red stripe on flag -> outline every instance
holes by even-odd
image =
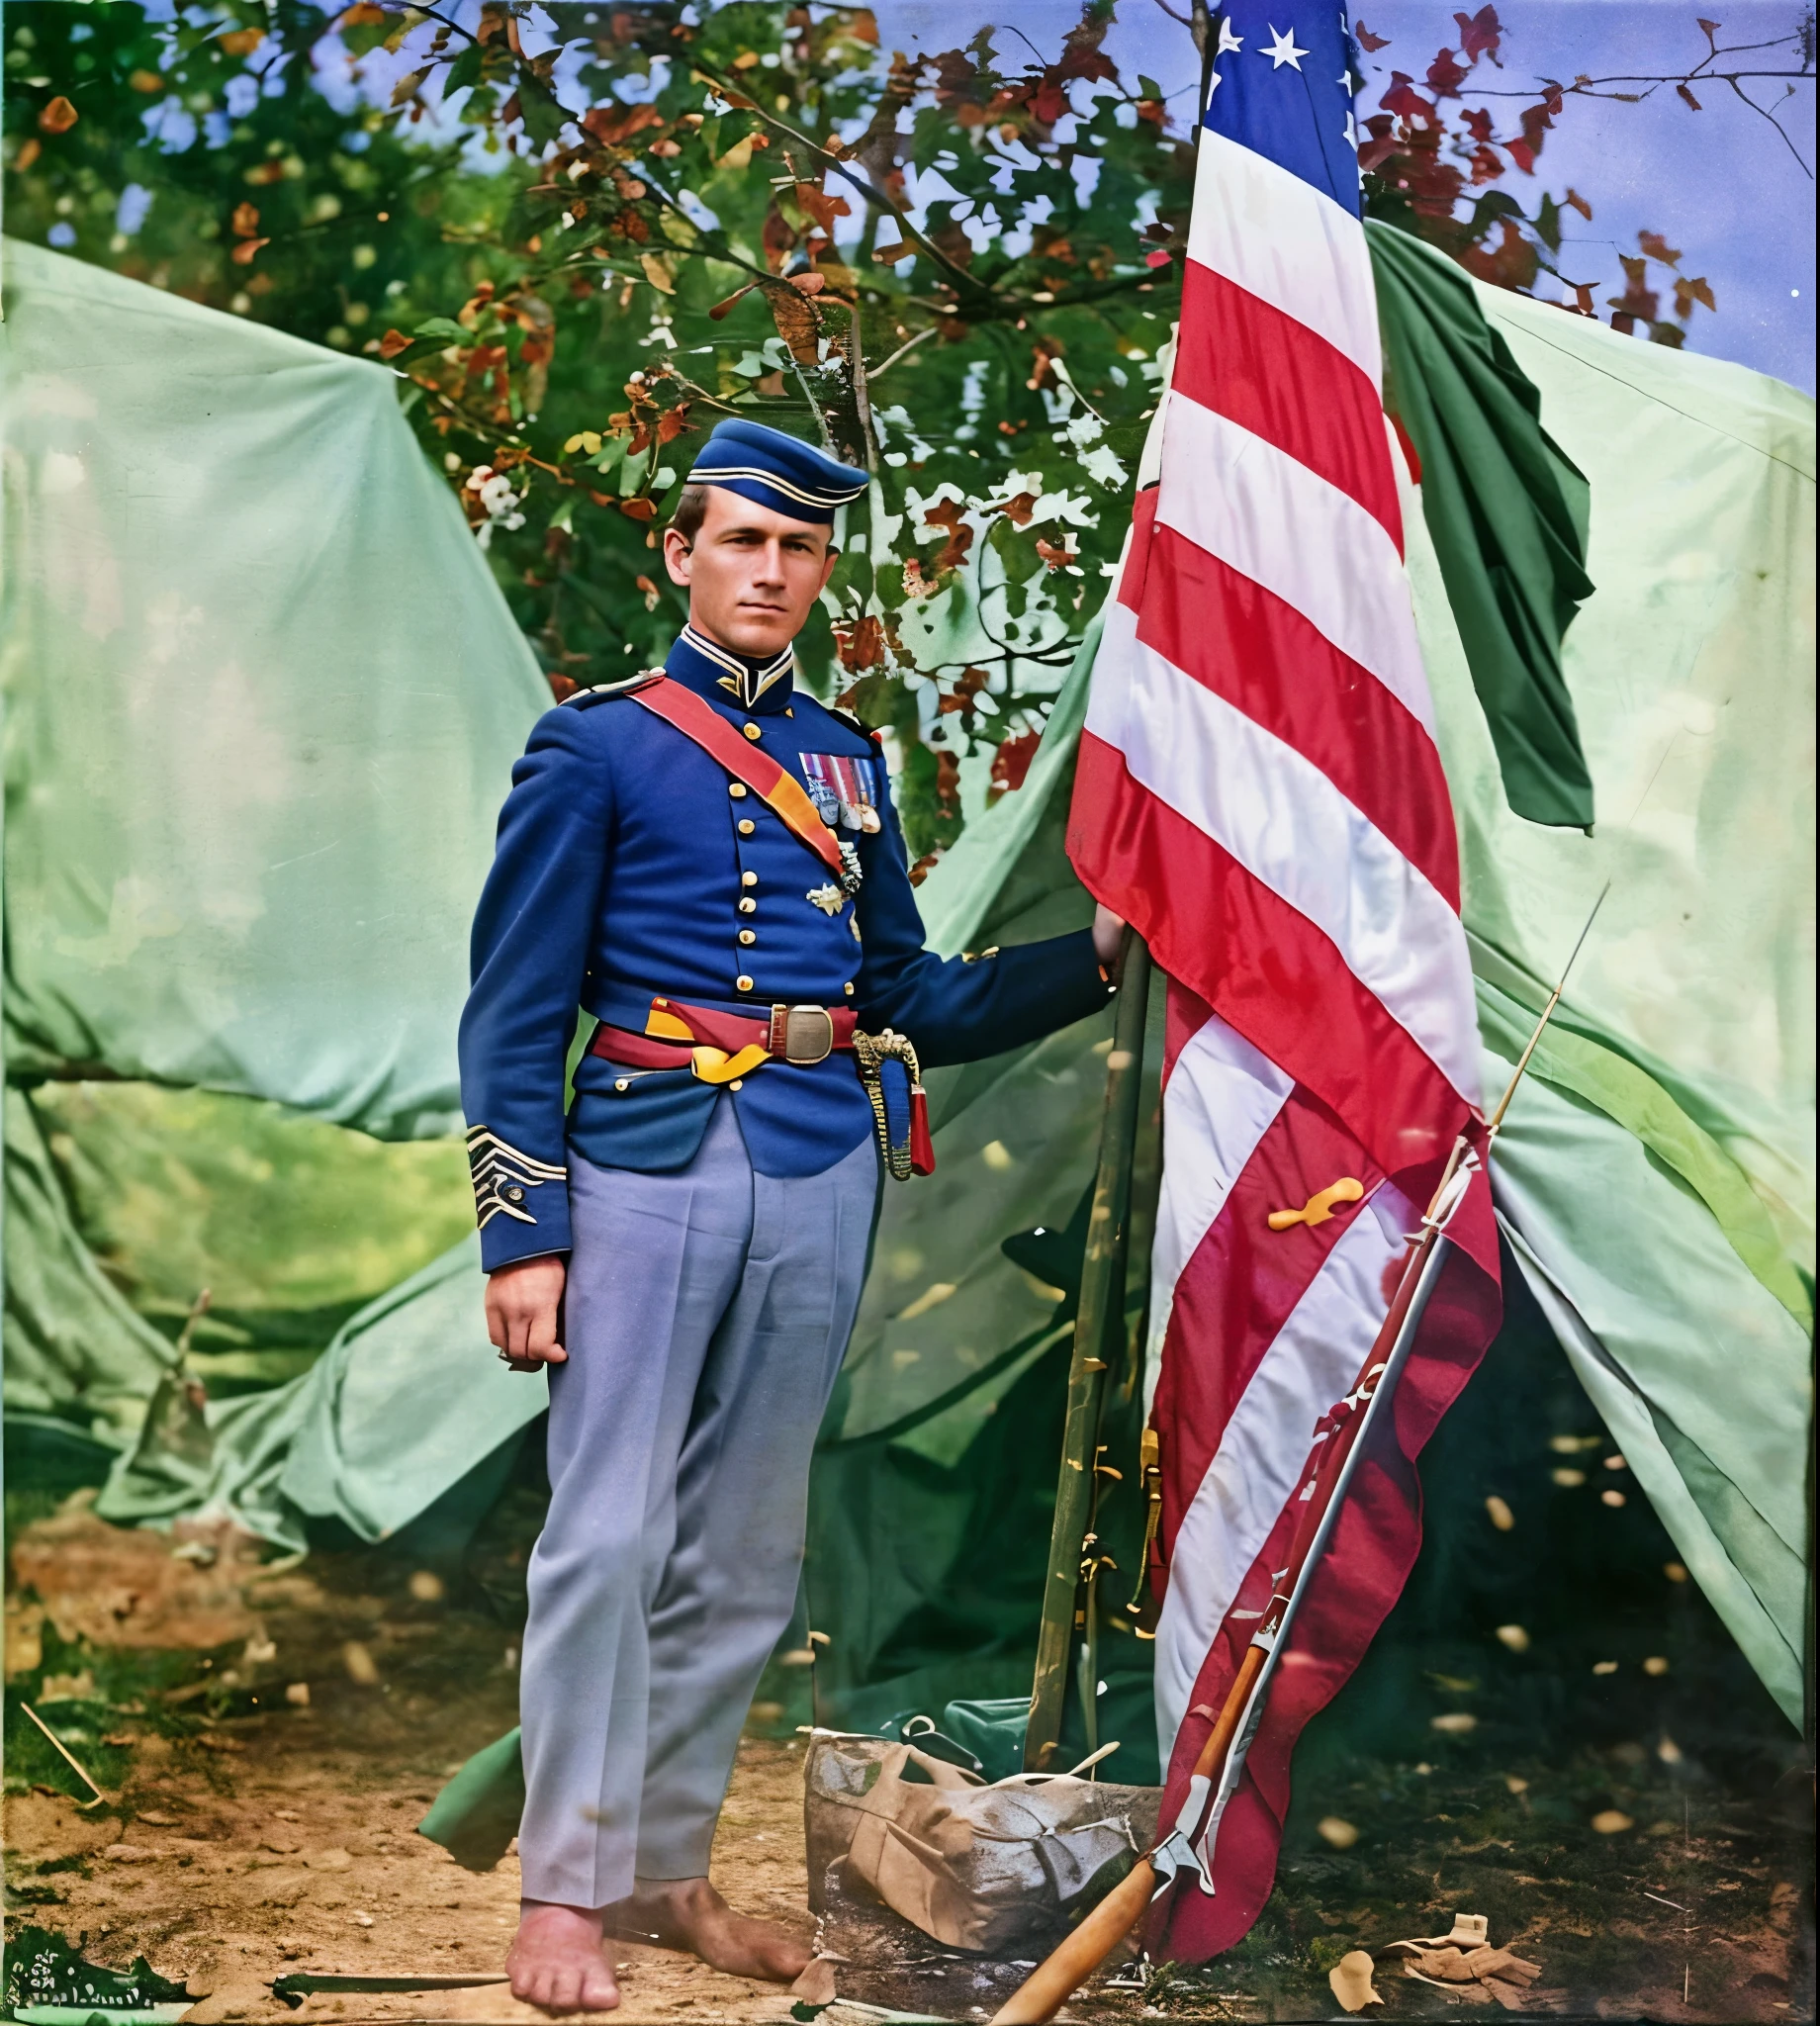
[[[1172,389],[1266,440],[1352,498],[1381,523],[1403,554],[1402,515],[1379,390],[1358,366],[1311,328],[1190,257],[1185,264],[1181,320]]]
[[[1254,1149],[1217,1217],[1176,1279],[1151,1420],[1172,1434],[1163,1451],[1165,1556],[1172,1554],[1177,1528],[1201,1485],[1230,1419],[1263,1357],[1355,1216],[1364,1210],[1363,1202],[1338,1207],[1324,1224],[1273,1233],[1266,1222],[1271,1211],[1302,1207],[1314,1193],[1348,1175],[1361,1181],[1368,1197],[1382,1173],[1332,1111],[1305,1086],[1298,1085]]]
[[[1420,1549],[1421,1502],[1415,1459],[1476,1369],[1501,1321],[1496,1234],[1487,1184],[1478,1181],[1449,1229],[1460,1244],[1441,1273],[1393,1405],[1392,1439],[1375,1439],[1359,1467],[1271,1685],[1266,1710],[1218,1837],[1213,1894],[1189,1887],[1173,1895],[1166,1935],[1149,1936],[1152,1956],[1199,1963],[1231,1948],[1251,1928],[1271,1890],[1290,1795],[1290,1757],[1304,1725],[1343,1688],[1394,1606]],[[1256,1621],[1228,1615],[1200,1672],[1171,1756],[1161,1819],[1174,1820],[1196,1758],[1225,1700]],[[1233,1609],[1257,1610],[1266,1604],[1298,1516],[1292,1501],[1249,1571]]]
[[[1389,689],[1330,644],[1296,608],[1165,525],[1146,526],[1147,553],[1139,571],[1136,537],[1126,577],[1140,594],[1138,634],[1146,645],[1308,759],[1422,874],[1457,913],[1460,905],[1458,851],[1445,777],[1432,738]]]
[[[1333,941],[1246,871],[1228,853],[1133,779],[1119,750],[1083,729],[1066,847],[1086,885],[1145,937],[1160,967],[1194,991],[1298,1083],[1305,1083],[1343,1120],[1387,1174],[1444,1158],[1469,1113],[1440,1070],[1350,970]]]

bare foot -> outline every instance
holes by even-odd
[[[505,1961],[515,1998],[554,2012],[606,2011],[619,2005],[619,1989],[601,1946],[602,1924],[599,1912],[560,1904],[527,1900],[522,1902],[520,1925]]]
[[[710,1966],[731,1975],[789,1984],[802,1973],[814,1954],[809,1945],[777,1925],[735,1913],[704,1877],[686,1880],[638,1882],[633,1895],[604,1909],[605,1932],[637,1939],[657,1939],[662,1945],[690,1952]]]

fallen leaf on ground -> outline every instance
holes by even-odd
[[[791,1995],[807,2005],[824,2006],[833,2003],[837,1994],[836,1973],[833,1964],[818,1956],[810,1962],[790,1986]]]
[[[1383,2000],[1373,1985],[1373,1958],[1363,1950],[1353,1950],[1328,1972],[1328,1981],[1336,1999],[1345,2011],[1354,2014],[1370,2004],[1382,2004]]]

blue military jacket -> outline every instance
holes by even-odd
[[[698,1080],[689,1068],[632,1069],[584,1054],[564,1119],[565,1066],[580,1007],[609,1025],[643,1033],[654,996],[721,1012],[766,1015],[774,1003],[854,1006],[866,1033],[890,1026],[911,1039],[925,1066],[983,1058],[1025,1043],[1094,1011],[1110,991],[1086,931],[990,955],[944,961],[927,950],[881,754],[865,732],[793,687],[790,654],[756,665],[684,630],[665,668],[790,773],[837,823],[844,794],[868,800],[877,827],[838,829],[857,849],[862,880],[856,898],[842,893],[819,857],[701,748],[623,690],[579,692],[541,717],[514,772],[472,934],[472,987],[459,1027],[461,1079],[486,1268],[570,1247],[566,1164],[571,1151],[594,1164],[648,1171],[683,1166],[698,1148],[720,1087],[728,1088],[755,1168],[770,1175],[808,1175],[834,1164],[874,1131],[873,1114],[850,1052],[807,1066],[773,1059],[726,1087]]]

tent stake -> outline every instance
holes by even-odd
[[[1083,1260],[1069,1374],[1066,1416],[1024,1763],[1027,1771],[1049,1771],[1059,1740],[1077,1600],[1082,1590],[1082,1556],[1093,1505],[1097,1440],[1108,1361],[1106,1355],[1124,1284],[1131,1191],[1150,971],[1150,956],[1142,938],[1128,928],[1106,1088],[1099,1157]]]

